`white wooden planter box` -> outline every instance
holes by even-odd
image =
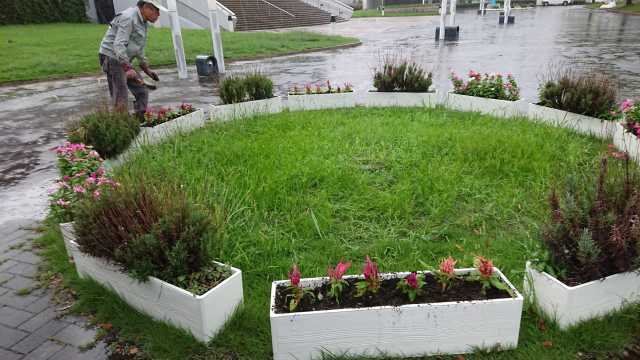
[[[289,285],[289,281],[277,281],[272,283],[270,319],[274,360],[304,360],[317,359],[323,351],[339,355],[346,353],[377,357],[384,355],[402,357],[437,354],[457,354],[471,352],[478,348],[490,348],[498,345],[501,349],[517,347],[523,298],[500,271],[495,269],[503,281],[511,288],[516,297],[503,299],[403,305],[398,307],[386,306],[364,308],[277,314],[274,310],[277,285]],[[300,280],[303,287],[318,287],[328,278],[309,278]],[[405,277],[410,273],[382,274],[382,278]],[[473,269],[459,269],[458,274],[468,274]]]
[[[621,308],[627,304],[640,301],[640,272],[630,272],[612,275],[602,279],[593,281],[576,286],[570,287],[545,272],[540,272],[534,268],[527,261],[524,289],[526,295],[532,298],[539,308],[546,314],[556,320],[561,329],[565,329],[580,322],[612,312]]]
[[[73,221],[68,223],[63,223],[59,224],[60,230],[62,234],[69,261],[72,262],[73,260],[73,246],[70,244],[75,241],[75,237],[73,227]]]
[[[462,111],[478,112],[482,114],[505,118],[516,117],[525,117],[527,114],[527,103],[522,100],[514,101],[502,100],[462,95],[449,92],[444,100],[444,106],[450,109]]]
[[[224,105],[210,105],[210,119],[213,121],[225,121],[242,118],[250,117],[255,115],[264,114],[277,113],[282,111],[282,99],[279,97],[272,97],[274,98]]]
[[[331,109],[340,108],[348,108],[356,106],[356,96],[354,92],[348,93],[318,94],[289,95],[287,99],[287,108],[292,111],[309,110]]]
[[[638,138],[634,135],[627,132],[626,131],[621,124],[617,123],[616,126],[616,130],[613,139],[614,145],[620,150],[626,151],[630,156],[633,159],[637,162],[640,162],[640,142]]]
[[[140,132],[127,149],[116,158],[105,161],[106,167],[113,168],[119,166],[129,158],[135,154],[141,146],[155,144],[159,143],[176,134],[189,132],[204,126],[206,119],[204,109],[199,109],[191,113],[152,127],[142,127]]]
[[[575,130],[577,132],[588,135],[593,135],[599,138],[606,139],[614,137],[616,129],[615,122],[603,120],[596,118],[538,105],[534,104],[528,104],[528,116],[529,118],[555,126],[562,127]]]
[[[363,104],[367,107],[424,107],[433,108],[440,104],[440,95],[436,92],[419,93],[415,92],[386,92],[370,91],[364,94],[364,98]]]
[[[90,278],[110,289],[130,305],[140,311],[158,320],[167,322],[190,332],[200,341],[207,342],[217,334],[243,301],[242,272],[238,269],[231,267],[232,275],[214,288],[202,295],[197,295],[154,277],[149,277],[148,281],[143,283],[133,279],[121,271],[118,266],[99,258],[94,257],[81,252],[77,243],[73,239],[73,229],[67,225],[69,240],[69,249],[72,254],[80,278]]]

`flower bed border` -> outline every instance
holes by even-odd
[[[76,242],[72,223],[60,224],[67,250],[75,263],[78,274],[81,278],[91,278],[115,293],[132,307],[160,321],[165,321],[175,326],[190,331],[197,340],[207,342],[214,337],[223,327],[226,322],[243,302],[243,292],[242,271],[230,266],[232,275],[202,295],[197,295],[164,281],[150,276],[148,281],[143,283],[136,280],[123,273],[117,265],[81,252]],[[225,264],[215,262],[219,265]]]
[[[354,91],[348,92],[325,94],[310,94],[288,95],[286,106],[290,111],[295,111],[318,110],[325,109],[348,108],[356,106],[356,95]]]
[[[627,152],[631,158],[635,160],[636,162],[640,162],[640,139],[636,136],[626,131],[622,124],[618,123],[616,125],[616,130],[613,138],[613,142],[615,146],[619,149]]]
[[[278,314],[274,310],[277,285],[290,284],[289,280],[272,282],[270,309],[270,319],[274,360],[311,359],[320,355],[322,351],[329,351],[334,354],[364,354],[372,356],[389,355],[412,356],[432,354],[456,354],[473,352],[477,347],[491,348],[499,345],[503,348],[512,348],[517,346],[520,327],[523,297],[498,268],[493,269],[516,296],[512,298],[421,304],[344,309]],[[317,286],[328,278],[301,278],[301,284],[308,286]],[[403,277],[410,273],[381,274],[382,278]],[[467,274],[475,269],[457,269],[455,274]],[[345,278],[362,278],[359,276],[345,276]]]
[[[225,105],[210,105],[209,108],[211,121],[226,121],[263,114],[272,114],[281,112],[283,108],[281,97],[276,96],[272,98]]]
[[[482,114],[503,118],[520,117],[527,117],[528,113],[527,103],[523,100],[512,101],[479,97],[457,94],[449,92],[443,100],[443,105],[448,108],[453,110],[475,112],[479,112]]]
[[[528,117],[532,120],[543,122],[554,126],[572,129],[579,133],[587,135],[592,135],[602,139],[613,138],[616,132],[616,122],[578,114],[562,110],[529,103],[528,106]]]
[[[429,92],[382,92],[370,90],[364,94],[363,105],[366,107],[422,107],[433,108],[442,103],[441,95],[437,91]]]
[[[524,288],[525,295],[532,298],[537,306],[546,314],[555,319],[561,329],[566,329],[581,322],[618,310],[628,304],[640,301],[640,272],[628,272],[616,274],[576,286],[568,286],[556,278],[545,272],[541,272],[533,268],[529,260],[526,265]]]

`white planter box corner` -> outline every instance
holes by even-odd
[[[532,299],[535,305],[546,314],[557,322],[561,329],[565,329],[584,321],[595,318],[620,309],[628,304],[640,301],[640,272],[631,272],[616,274],[576,286],[568,286],[545,272],[541,272],[535,269],[527,262],[525,275],[524,290],[525,294]]]

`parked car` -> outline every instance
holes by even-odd
[[[573,4],[573,0],[543,0],[542,3],[543,6],[555,5],[559,5],[566,6]]]

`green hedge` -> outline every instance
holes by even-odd
[[[0,0],[0,25],[20,24],[50,23],[55,22],[86,22],[85,5],[84,0]]]

